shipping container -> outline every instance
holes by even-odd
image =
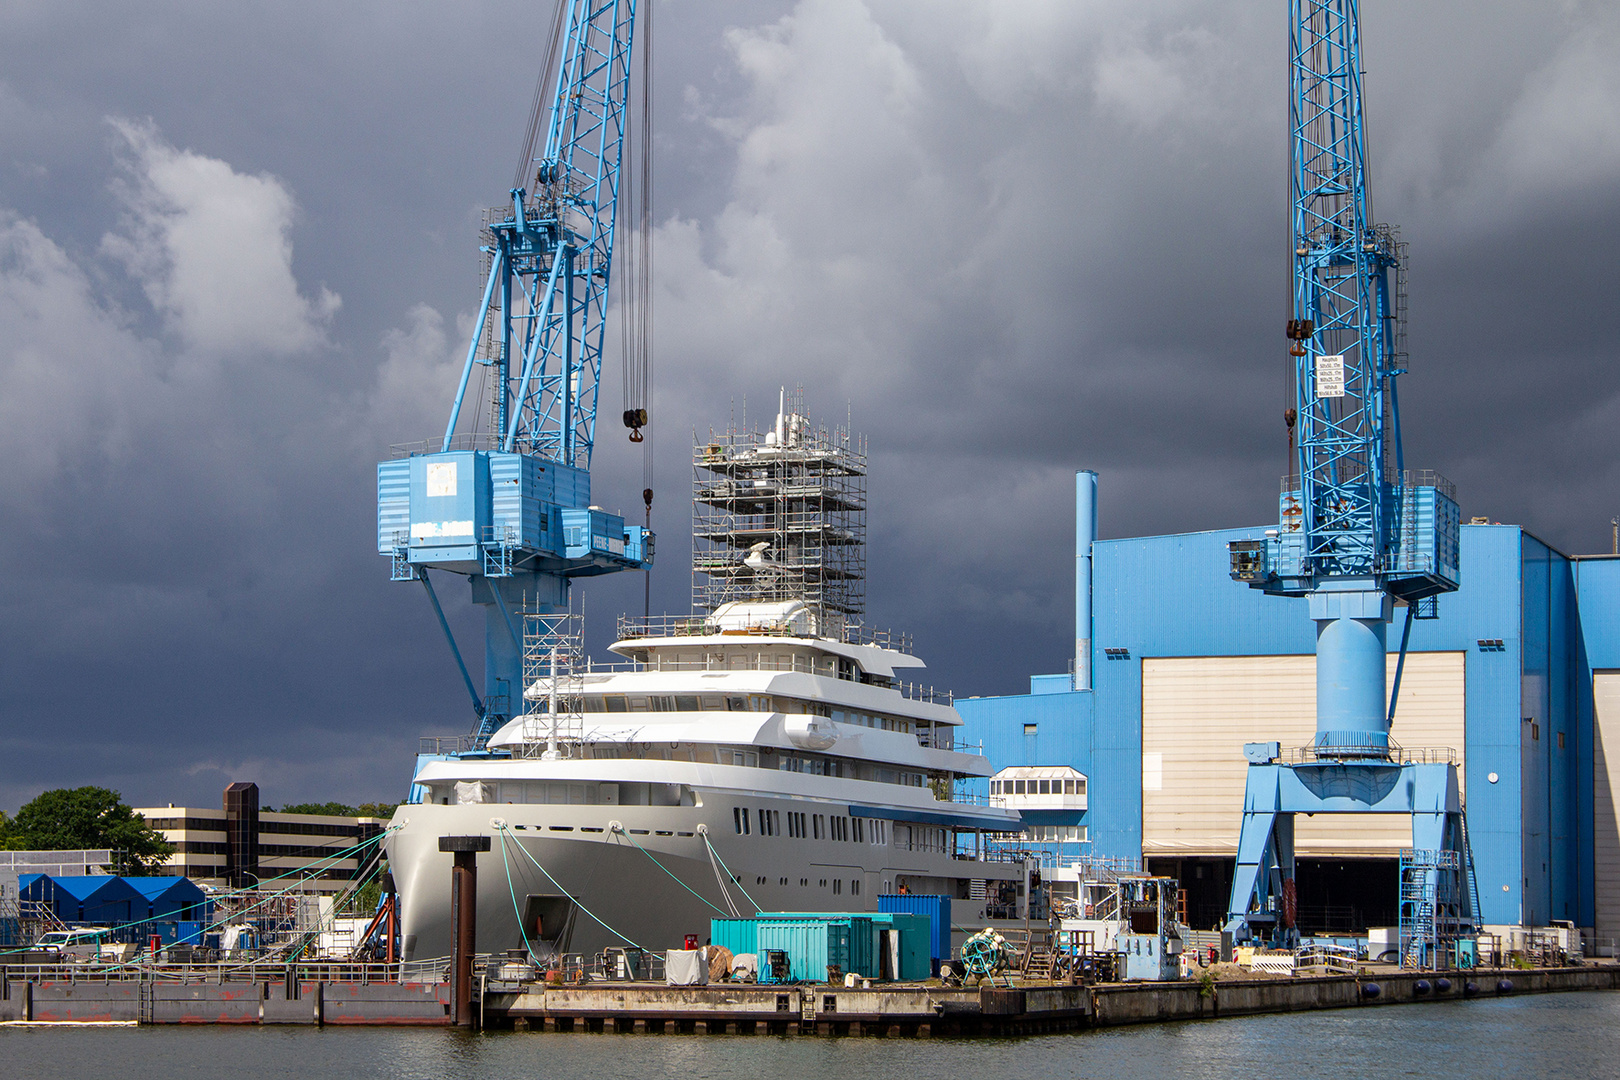
[[[775,918],[762,917],[758,920],[757,949],[760,958],[759,977],[761,982],[775,981],[766,958],[770,951],[779,950],[787,954],[790,972],[788,982],[826,982],[829,964],[846,971],[850,955],[851,921],[849,917]]]
[[[924,914],[930,919],[930,932],[929,955],[936,968],[939,961],[951,959],[952,953],[952,897],[941,895],[880,894],[878,898],[880,912]]]
[[[711,918],[709,943],[730,950],[734,956],[742,954],[758,952],[758,920],[754,918]]]

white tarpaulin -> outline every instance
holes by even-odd
[[[665,955],[666,984],[671,985],[708,985],[708,966],[700,950],[668,950]]]
[[[493,786],[477,781],[458,781],[456,785],[456,805],[471,805],[495,802]]]

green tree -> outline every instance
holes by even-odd
[[[357,816],[357,811],[355,807],[337,802],[325,802],[323,803],[304,803],[290,804],[283,806],[279,812],[283,813],[337,816]],[[267,806],[266,811],[271,811]]]
[[[151,875],[175,850],[160,833],[148,826],[143,818],[122,801],[120,793],[104,788],[87,786],[73,789],[55,789],[45,792],[20,809],[10,827],[9,844],[14,849],[32,850],[115,849],[119,857],[119,873],[131,875]]]
[[[363,803],[356,808],[358,816],[365,816],[386,819],[391,818],[401,803],[391,802],[384,802]]]

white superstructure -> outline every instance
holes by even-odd
[[[1024,865],[977,859],[987,835],[1017,834],[1023,826],[1017,811],[955,796],[956,779],[989,775],[986,759],[955,742],[961,720],[948,698],[906,683],[904,675],[923,666],[902,641],[864,630],[865,446],[847,431],[812,427],[788,394],[768,431],[731,428],[697,441],[694,464],[694,616],[622,622],[613,649],[626,662],[607,669],[584,664],[576,616],[524,614],[524,712],[471,752],[421,758],[410,804],[399,808],[387,845],[400,897],[402,948],[407,960],[450,951],[450,856],[439,851],[440,836],[488,834],[492,851],[479,857],[478,948],[590,953],[627,942],[654,950],[678,946],[686,933],[706,938],[709,917],[772,911],[875,911],[880,892],[952,895],[955,923],[974,928],[1014,913],[1007,900],[1025,890]]]
[[[490,738],[490,755],[424,762],[415,779],[422,803],[401,807],[388,846],[400,897],[405,957],[439,956],[449,950],[449,856],[438,853],[439,836],[488,833],[493,850],[480,858],[479,940],[481,951],[539,945],[586,953],[627,940],[651,948],[673,947],[688,932],[706,936],[708,917],[765,910],[875,910],[879,892],[942,893],[956,897],[960,923],[982,922],[986,881],[1022,880],[1022,867],[957,857],[959,832],[1013,833],[1022,827],[1015,811],[951,800],[955,778],[989,775],[984,758],[956,748],[957,712],[900,683],[896,672],[922,664],[899,650],[794,632],[791,605],[738,602],[703,620],[668,620],[611,647],[631,662],[616,668],[556,676],[579,692],[575,700],[552,695],[549,676],[530,684],[533,709]]]

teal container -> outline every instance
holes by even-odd
[[[900,934],[900,958],[899,969],[894,976],[898,981],[914,982],[927,980],[934,973],[931,946],[932,927],[929,915],[898,912],[882,912],[869,915],[876,931],[892,929]],[[881,936],[874,934],[877,940],[873,971],[881,972],[882,954]]]
[[[848,965],[843,970],[869,978],[876,978],[880,974],[878,926],[870,916],[853,916],[850,921]]]
[[[758,918],[711,918],[709,944],[726,948],[734,955],[758,953]]]
[[[778,949],[787,955],[789,967],[788,982],[826,982],[828,965],[837,965],[841,971],[847,971],[850,958],[851,919],[846,916],[829,918],[761,918],[757,920],[757,950],[759,957],[759,979],[762,983],[778,981],[771,974],[767,954]]]

